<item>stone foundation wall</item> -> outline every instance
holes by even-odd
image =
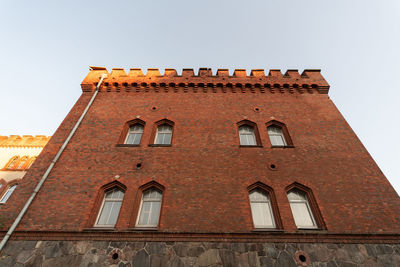
[[[190,266],[241,266],[245,267],[262,266],[280,266],[284,267],[297,266],[316,266],[321,267],[350,266],[400,266],[400,244],[344,244],[310,243],[234,243],[200,242],[124,242],[90,241],[9,241],[0,256],[0,266],[41,266],[45,267],[62,266],[111,266],[115,267],[136,266],[142,267],[149,266],[169,266],[173,267]]]

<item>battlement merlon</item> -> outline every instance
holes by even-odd
[[[25,135],[21,136],[17,135],[11,135],[9,136],[0,136],[0,147],[10,147],[8,148],[15,147],[42,147],[42,148],[47,144],[51,137],[52,136],[38,135],[34,136],[30,135]]]
[[[180,87],[184,88],[193,87],[230,88],[235,87],[244,92],[249,91],[254,93],[257,89],[261,92],[269,91],[273,93],[276,92],[290,92],[327,94],[330,87],[322,75],[320,69],[306,69],[300,74],[298,70],[294,69],[289,69],[283,75],[280,69],[271,69],[266,76],[264,69],[252,69],[249,76],[245,69],[235,69],[231,76],[228,69],[218,69],[216,75],[212,75],[212,70],[209,68],[200,68],[196,76],[193,69],[187,68],[183,69],[181,75],[174,69],[165,69],[163,76],[158,68],[149,68],[145,74],[140,68],[131,68],[128,74],[121,68],[113,68],[110,74],[105,67],[90,67],[90,71],[81,84],[83,92],[93,92],[102,74],[108,74],[100,88],[100,91],[106,89],[107,92],[124,90],[129,91],[135,91],[131,88],[147,88],[146,92],[151,88],[158,88],[163,87],[167,88],[176,87]],[[225,92],[229,90],[221,90]],[[154,91],[159,92],[159,90]]]

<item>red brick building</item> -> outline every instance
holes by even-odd
[[[192,69],[184,69],[181,76],[174,70],[167,68],[162,76],[157,69],[149,69],[145,75],[140,69],[131,69],[127,75],[123,69],[114,69],[109,74],[105,68],[94,67],[81,84],[83,93],[12,196],[0,208],[3,236],[12,224],[81,116],[82,120],[61,154],[54,162],[54,166],[1,253],[0,263],[33,265],[106,266],[114,264],[121,266],[292,266],[300,265],[320,266],[400,266],[400,198],[328,96],[329,86],[318,70],[306,70],[300,75],[297,70],[289,70],[283,75],[280,70],[270,70],[266,76],[263,70],[252,70],[249,76],[245,70],[236,70],[231,77],[227,70],[219,70],[213,76],[210,69],[200,69],[197,75]],[[100,82],[102,73],[108,75]]]

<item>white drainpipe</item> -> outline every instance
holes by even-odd
[[[0,244],[0,253],[3,248],[23,217],[29,207],[37,194],[46,180],[48,176],[52,169],[64,150],[67,145],[76,131],[81,122],[85,116],[88,110],[97,96],[100,86],[103,81],[103,79],[107,77],[107,74],[102,74],[100,79],[97,85],[94,93],[86,107],[65,141],[54,158],[44,174],[39,182],[36,186],[32,194],[20,212],[10,228],[2,240]]]

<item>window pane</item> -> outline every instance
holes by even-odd
[[[293,191],[291,191],[288,193],[288,197],[289,201],[293,200],[297,200],[297,193],[296,195],[295,191],[291,190]]]
[[[96,225],[101,226],[113,226],[116,224],[124,195],[123,191],[117,188],[115,188],[105,193],[103,206],[100,212]]]
[[[127,138],[125,142],[127,144],[140,144],[140,142],[144,128],[144,126],[140,124],[135,124],[129,128],[129,130]]]
[[[254,133],[253,134],[247,135],[248,143],[248,145],[256,145],[256,141]]]
[[[170,144],[171,142],[171,133],[158,133],[157,135],[156,144]]]
[[[245,125],[241,126],[239,128],[239,133],[242,134],[251,133],[251,128],[249,126]]]
[[[170,133],[166,133],[168,134],[164,134],[164,144],[171,144],[171,140],[172,134]]]
[[[314,227],[315,225],[312,218],[309,210],[307,206],[307,203],[303,202],[291,202],[290,204],[295,221],[297,227]]]
[[[140,144],[141,136],[142,138],[142,133],[135,133],[134,136],[132,144]]]
[[[101,225],[114,226],[117,220],[120,209],[122,202],[118,201],[105,201],[103,207],[103,208],[99,217],[97,225]]]
[[[273,216],[269,200],[268,194],[260,189],[256,189],[251,191],[249,195],[251,204],[251,208],[254,226],[254,227],[259,228],[267,228],[275,227]]]
[[[114,195],[115,189],[111,189],[113,190],[108,191],[105,196],[105,199],[113,199],[114,197]]]
[[[143,125],[139,124],[135,124],[135,125],[130,127],[130,131],[134,132],[135,133],[142,133],[144,128]]]
[[[143,207],[142,205],[143,212],[148,213],[151,211],[151,207],[152,203],[151,205],[152,202],[150,201],[147,201],[143,202]]]
[[[273,145],[280,146],[284,146],[285,144],[283,140],[283,137],[281,136],[272,135],[268,136],[270,137],[271,144]]]
[[[271,134],[278,134],[282,133],[282,132],[281,128],[274,126],[269,126],[268,129],[268,133]]]
[[[285,146],[286,144],[286,142],[281,128],[279,127],[273,126],[269,126],[268,128],[268,132],[270,140],[272,145],[281,146]]]
[[[250,194],[250,200],[253,201],[267,201],[269,200],[268,195],[261,191],[256,189],[256,190],[251,191]]]
[[[243,145],[247,145],[247,139],[245,135],[241,134],[240,135],[240,144]]]
[[[158,132],[163,133],[172,133],[172,126],[171,126],[167,124],[164,124],[158,127]]]
[[[117,221],[120,209],[122,202],[118,201],[118,202],[113,201],[112,204],[110,213],[107,220],[107,225],[115,225]]]
[[[274,223],[272,217],[271,211],[270,209],[269,202],[264,202],[266,203],[251,203],[251,207],[253,218],[253,220],[254,226],[259,228],[262,227],[274,227]]]
[[[281,144],[279,145],[286,146],[286,142],[282,133],[279,137],[279,141],[277,141]]]
[[[145,213],[142,211],[139,218],[138,225],[141,226],[146,225],[148,220],[148,217],[149,213]]]
[[[163,124],[163,125],[158,126],[157,130],[156,141],[155,139],[155,144],[171,144],[172,132],[173,127],[167,124]]]
[[[106,225],[107,217],[108,219],[111,209],[111,203],[109,202],[105,202],[101,211],[97,224],[100,225]]]
[[[164,127],[164,132],[167,133],[172,133],[172,126],[165,124]]]
[[[148,225],[149,218],[151,206],[151,202],[143,202],[142,205],[141,211],[138,224],[141,225]]]
[[[143,193],[143,199],[146,200],[161,200],[162,194],[159,190],[152,188],[147,190]]]
[[[124,196],[124,192],[122,190],[116,189],[115,194],[115,198],[121,200],[122,200]]]
[[[105,199],[122,200],[124,195],[124,192],[122,190],[115,188],[111,190],[106,193],[105,198]]]
[[[150,189],[143,192],[143,199],[150,199],[151,197],[151,195],[153,191],[153,189]]]
[[[126,144],[140,144],[140,142],[142,134],[140,133],[129,133],[128,138],[127,136]]]
[[[251,209],[253,220],[254,226],[256,226],[261,225],[262,217],[262,211],[258,205],[259,203],[251,203]]]
[[[257,145],[254,132],[254,128],[250,126],[246,125],[244,125],[239,127],[239,131],[240,143],[242,145]]]
[[[297,201],[295,200],[299,201],[307,201],[307,199],[306,194],[298,190],[295,189],[291,190],[288,194],[288,198],[291,202],[292,200]]]
[[[3,196],[0,201],[0,203],[6,203],[6,202],[12,194],[15,189],[16,189],[17,185],[17,184],[14,185],[8,188],[6,192]]]
[[[162,192],[154,188],[153,188],[146,190],[143,194],[142,203],[140,212],[139,217],[137,224],[139,226],[147,226],[156,227],[158,224],[160,212],[161,204]]]
[[[158,132],[157,135],[156,139],[155,144],[164,144],[162,143],[163,141],[163,135],[162,134]]]
[[[149,225],[156,226],[158,225],[159,216],[160,212],[161,202],[152,202],[152,207],[150,215]]]
[[[160,201],[162,197],[162,193],[160,191],[156,190],[154,190],[153,197],[154,195],[154,199],[159,199]]]

